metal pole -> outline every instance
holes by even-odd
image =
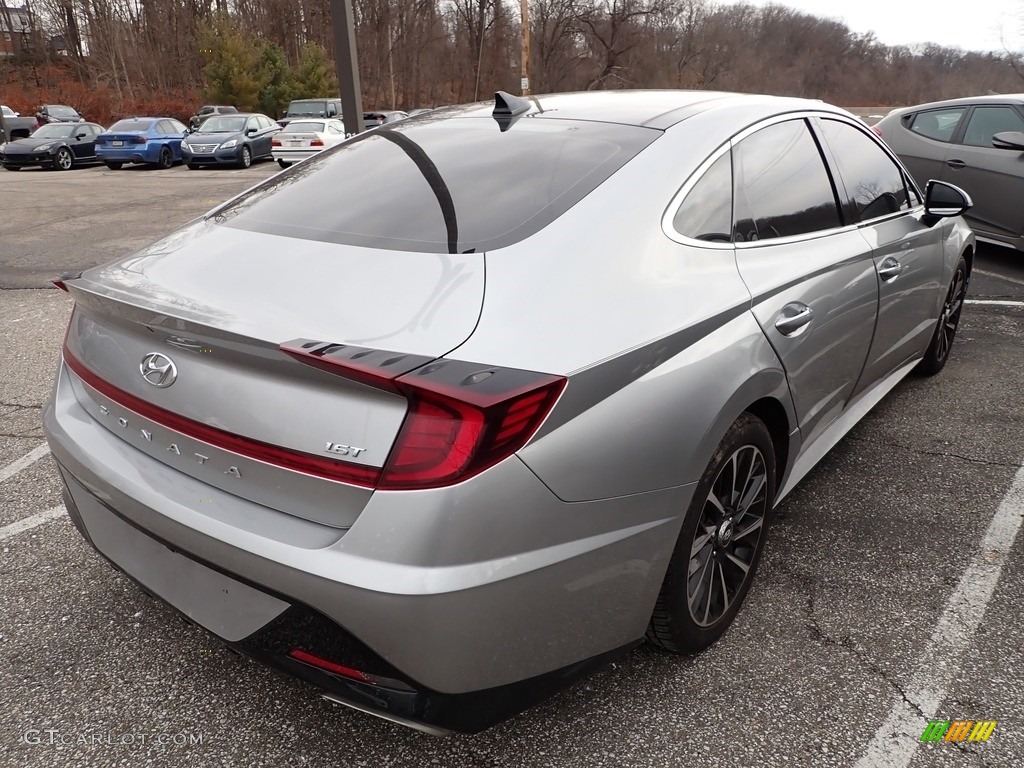
[[[522,42],[521,53],[521,95],[526,96],[530,95],[530,84],[529,80],[530,72],[530,52],[531,48],[530,31],[529,0],[520,0],[521,4],[521,38]]]
[[[360,85],[356,52],[356,46],[352,0],[330,0],[330,5],[335,47],[335,56],[342,106],[342,117],[347,135],[352,135],[362,132],[364,128]]]

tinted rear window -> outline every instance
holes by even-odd
[[[129,120],[123,120],[116,123],[110,127],[109,132],[143,132],[147,131],[152,123],[151,121]]]
[[[533,234],[565,212],[661,134],[657,131],[633,126],[560,120],[520,120],[504,134],[492,119],[461,118],[395,124],[368,132],[282,174],[225,208],[217,218],[232,227],[290,237],[379,248],[436,253],[460,253],[501,248]],[[359,180],[358,193],[339,197],[339,191],[350,187],[353,179]]]

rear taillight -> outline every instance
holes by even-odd
[[[143,144],[147,143],[147,138],[144,136],[136,136],[132,138],[132,143],[137,144]]]
[[[872,126],[872,131],[878,136],[884,138],[884,136],[881,130],[876,126]]]
[[[541,425],[566,385],[565,377],[445,359],[439,360],[344,345],[298,340],[282,344],[280,349],[301,362],[366,385],[403,395],[409,403],[407,414],[376,486],[382,489],[423,489],[455,484],[488,469],[523,447]]]
[[[95,139],[95,144],[99,145],[105,143],[105,139],[101,136],[97,136]]]
[[[278,147],[282,146],[281,142],[279,139],[275,138],[273,139],[272,140],[272,146],[278,146]]]
[[[324,143],[322,139],[316,138],[310,141],[310,146],[317,147],[323,147]]]

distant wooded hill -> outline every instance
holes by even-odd
[[[871,35],[856,34],[841,23],[777,6],[722,5],[700,0],[535,0],[531,1],[532,92],[628,88],[693,88],[798,95],[845,105],[900,105],[960,95],[1024,91],[1024,64],[1019,55],[972,52],[938,46],[896,47],[882,45]],[[45,100],[71,103],[99,122],[158,107],[184,118],[200,100],[277,112],[291,97],[323,95],[324,88],[334,88],[329,0],[24,0],[33,25],[15,56],[0,59],[0,100],[26,112]],[[518,93],[520,68],[520,3],[500,0],[354,0],[364,105],[374,108],[408,108],[457,103],[487,97],[497,89]]]

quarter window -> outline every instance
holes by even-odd
[[[975,108],[969,120],[963,141],[964,144],[981,147],[992,148],[991,139],[997,133],[1011,131],[1024,132],[1024,120],[1016,110],[1008,106],[986,106]]]
[[[909,208],[907,188],[900,168],[875,141],[853,126],[837,120],[823,119],[821,125],[833,154],[847,195],[855,210],[857,219],[863,221],[904,210]]]
[[[686,196],[673,219],[673,226],[680,234],[693,239],[717,242],[730,242],[732,229],[732,173],[731,154],[727,151],[711,165]]]
[[[735,239],[739,241],[754,241],[805,234],[837,227],[842,224],[833,188],[818,147],[803,120],[791,120],[767,127],[742,140],[734,150],[734,166],[736,197],[736,216]]]
[[[910,131],[935,140],[946,142],[950,142],[966,108],[953,108],[955,109],[933,110],[912,115],[907,126]]]

